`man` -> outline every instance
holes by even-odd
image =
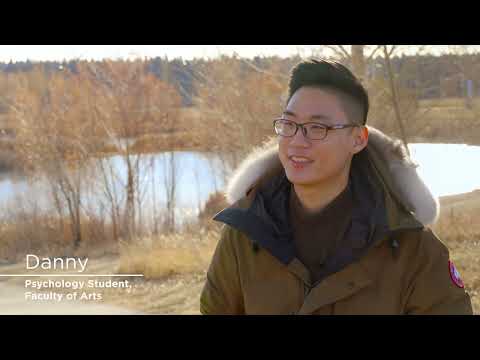
[[[291,73],[287,105],[281,117],[273,122],[278,137],[250,155],[236,171],[227,187],[227,198],[232,205],[216,215],[214,219],[224,223],[220,239],[210,265],[200,301],[201,314],[473,314],[470,298],[446,248],[428,227],[438,217],[438,203],[418,176],[403,146],[375,129],[365,126],[369,107],[368,95],[362,85],[347,68],[338,63],[321,60],[310,60],[298,64]]]

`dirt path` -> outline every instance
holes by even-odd
[[[205,278],[205,274],[186,274],[169,277],[168,279],[160,280],[138,281],[133,287],[131,292],[128,296],[116,296],[113,291],[110,298],[110,294],[106,294],[106,299],[115,305],[125,307],[142,311],[148,314],[156,314],[195,315],[199,315],[199,302],[200,294],[204,284]]]
[[[141,312],[105,304],[93,303],[89,304],[78,301],[43,301],[25,300],[25,289],[19,286],[11,286],[0,283],[0,315],[137,315],[142,314]]]
[[[176,275],[160,280],[145,280],[141,278],[129,278],[129,289],[120,288],[82,289],[87,293],[101,293],[102,301],[90,300],[65,300],[66,293],[71,293],[73,289],[65,289],[61,288],[38,290],[25,288],[25,277],[0,277],[0,314],[112,314],[156,314],[195,315],[199,314],[199,297],[205,278],[205,273]],[[118,265],[118,258],[108,258],[92,259],[89,265],[89,272],[97,274],[104,273],[114,273]],[[30,291],[37,293],[52,293],[63,294],[63,298],[59,301],[55,300],[38,300],[26,299],[25,293]],[[25,273],[24,264],[0,265],[0,274],[20,274]],[[34,278],[28,277],[32,280],[62,280],[63,277],[52,278],[48,277]],[[69,277],[64,280],[86,280],[85,278]],[[114,276],[112,280],[124,280],[124,278]],[[40,275],[43,271],[34,271]],[[102,281],[111,278],[101,278]],[[62,271],[55,271],[56,275]]]

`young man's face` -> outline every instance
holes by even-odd
[[[348,174],[352,157],[356,153],[360,151],[366,146],[368,138],[368,131],[363,127],[328,130],[326,138],[322,140],[311,140],[305,137],[300,128],[293,137],[280,137],[279,146],[279,156],[289,181],[295,185],[306,186],[318,185],[348,179]],[[284,113],[283,118],[302,124],[308,122],[315,122],[327,125],[342,125],[351,124],[340,101],[334,93],[319,88],[307,87],[302,87],[293,94]]]

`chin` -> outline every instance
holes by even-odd
[[[319,179],[308,175],[308,174],[301,175],[295,174],[289,174],[289,172],[285,172],[288,179],[292,184],[297,185],[303,186],[312,185],[320,181],[319,180]]]

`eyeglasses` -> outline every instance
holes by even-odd
[[[335,125],[331,126],[319,123],[312,122],[301,124],[296,123],[296,122],[280,118],[273,120],[273,123],[276,134],[285,137],[291,137],[295,136],[299,128],[301,128],[303,135],[307,138],[311,140],[321,140],[325,139],[327,135],[329,130],[333,130],[356,127],[360,126],[355,124]]]

